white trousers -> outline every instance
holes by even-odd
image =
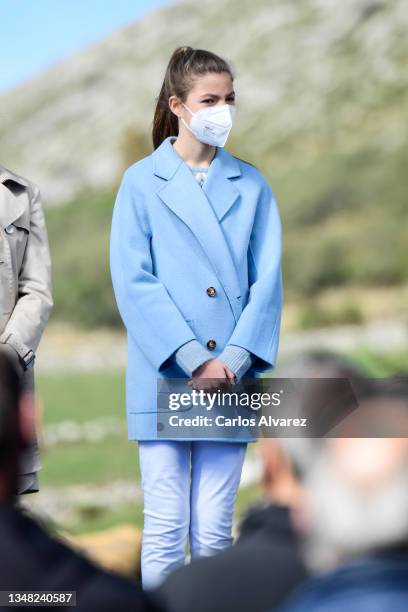
[[[232,545],[232,521],[235,502],[247,446],[246,442],[151,440],[138,442],[141,478],[144,501],[144,525],[142,539],[141,568],[142,584],[145,590],[159,585],[167,574],[185,563],[186,543],[189,536],[190,555],[191,559],[203,556],[209,556]]]

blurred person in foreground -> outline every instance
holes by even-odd
[[[32,394],[22,391],[22,375],[8,355],[0,345],[0,569],[0,591],[76,591],[76,609],[91,612],[118,610],[132,610],[136,612],[158,612],[157,608],[139,586],[115,574],[104,571],[50,535],[30,517],[15,506],[20,454],[30,445],[34,431],[34,406]]]
[[[263,491],[263,501],[249,509],[241,521],[238,538],[234,544],[226,550],[207,558],[193,560],[187,565],[172,572],[151,594],[160,602],[165,602],[170,612],[223,612],[227,610],[261,612],[277,607],[309,574],[301,556],[297,534],[294,528],[293,516],[298,514],[304,503],[303,478],[306,456],[314,441],[307,440],[276,438],[260,438],[257,446],[262,462],[261,484]],[[314,351],[275,369],[277,378],[352,378],[363,381],[363,375],[351,363],[331,353]],[[318,400],[307,391],[296,396],[292,406],[293,416],[306,417],[328,424],[333,415],[326,414],[324,399]],[[329,396],[333,385],[332,380],[324,381],[324,395]]]
[[[0,345],[21,371],[23,388],[34,394],[34,364],[37,350],[53,305],[51,282],[51,264],[48,237],[40,193],[37,185],[0,165]],[[39,488],[37,473],[41,466],[37,440],[34,436],[31,444],[20,457],[18,494],[38,492]]]
[[[304,558],[310,570],[317,575],[298,589],[279,611],[284,612],[404,612],[408,609],[408,375],[382,383],[377,382],[378,390],[371,398],[366,398],[359,407],[336,431],[336,437],[325,440],[319,451],[309,463],[304,483],[310,502],[305,505],[303,518],[299,523],[310,524],[303,543]]]

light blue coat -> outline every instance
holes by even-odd
[[[273,193],[260,171],[250,164],[235,157],[223,148],[217,147],[204,186],[200,187],[186,164],[172,146],[176,136],[169,136],[149,155],[133,164],[124,173],[113,210],[110,244],[110,267],[115,298],[128,335],[128,361],[126,375],[126,398],[129,440],[157,439],[157,377],[188,378],[174,360],[174,352],[187,341],[196,339],[206,347],[209,339],[216,340],[216,347],[211,351],[214,358],[221,353],[226,344],[234,344],[245,348],[257,358],[243,378],[255,378],[275,366],[279,341],[283,293],[281,267],[281,222]],[[207,292],[208,287],[216,288],[216,295],[211,297]]]

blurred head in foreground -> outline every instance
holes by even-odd
[[[317,437],[285,438],[261,438],[259,444],[263,468],[262,482],[267,496],[273,501],[291,506],[293,519],[303,539],[305,556],[310,568],[319,571],[374,550],[408,542],[408,377],[403,376],[387,379],[370,380],[348,360],[331,353],[318,351],[303,355],[277,370],[276,377],[306,380],[313,383],[301,389],[288,407],[291,416],[307,417]],[[350,380],[352,393],[344,392],[345,387],[336,385],[336,379]]]
[[[18,466],[20,455],[29,445],[34,436],[35,426],[34,401],[31,394],[21,392],[21,378],[8,356],[0,347],[0,502],[11,500],[16,494],[18,482]]]
[[[290,416],[309,419],[310,427],[307,436],[293,438],[261,438],[258,447],[261,455],[263,469],[262,484],[267,497],[273,502],[289,505],[292,509],[293,520],[302,537],[306,559],[311,569],[319,571],[374,550],[408,543],[408,377],[371,380],[349,360],[326,351],[315,351],[293,360],[276,370],[276,378],[287,378],[300,383],[300,393],[294,393],[287,407]],[[313,383],[302,387],[302,378]],[[336,379],[343,379],[343,385],[336,385]],[[347,379],[351,384],[347,393]]]
[[[358,410],[351,415],[337,428],[336,437],[326,440],[308,467],[303,483],[308,497],[307,511],[310,528],[305,539],[305,552],[310,566],[319,570],[375,552],[408,545],[408,390],[406,380],[400,384],[400,393],[389,393],[381,388],[373,397],[361,402]]]

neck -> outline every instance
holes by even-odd
[[[200,166],[201,167],[209,167],[216,154],[216,147],[211,145],[206,144],[199,141],[192,135],[184,130],[180,130],[179,135],[172,145],[175,150],[187,165],[194,167]]]

